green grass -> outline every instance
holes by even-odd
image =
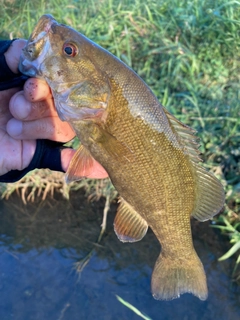
[[[138,309],[128,302],[117,295],[116,296],[117,300],[132,311],[141,318],[143,318],[145,320],[153,320],[150,318],[146,315],[145,315]]]
[[[226,207],[224,212],[216,218],[217,223],[224,224],[223,217],[230,221],[235,230],[239,233],[240,209],[240,30],[240,1],[214,0],[195,0],[191,1],[171,0],[167,1],[159,0],[131,0],[127,1],[105,0],[77,1],[57,0],[41,1],[5,0],[1,6],[0,38],[10,38],[21,37],[28,38],[39,17],[45,13],[50,13],[60,22],[70,25],[113,53],[133,68],[148,84],[165,107],[173,113],[179,119],[197,130],[201,141],[201,151],[205,166],[220,178],[226,190]],[[231,234],[227,233],[231,239]]]

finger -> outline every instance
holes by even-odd
[[[57,117],[52,117],[50,118],[46,118],[30,121],[24,122],[14,119],[14,118],[9,120],[6,127],[7,133],[12,137],[16,139],[49,139],[49,140],[65,142],[70,141],[76,135],[71,127],[67,122],[63,122]]]
[[[27,41],[23,39],[18,39],[14,41],[13,41],[11,45],[5,54],[5,58],[8,65],[12,72],[17,73],[18,73],[18,68],[19,60],[22,50],[22,48],[26,45]]]
[[[64,171],[66,172],[71,160],[73,156],[76,151],[72,149],[68,148],[61,150],[61,164]]]
[[[52,117],[57,116],[57,112],[56,110],[52,99],[45,100],[33,102],[28,101],[25,96],[23,91],[22,91],[15,94],[10,101],[9,110],[10,108],[11,113],[16,119],[28,121],[35,120],[40,118],[44,118],[54,116]]]
[[[21,167],[17,170],[22,170],[26,168],[30,163],[34,155],[36,148],[36,141],[34,140],[24,140],[22,144],[22,160]]]
[[[104,168],[95,160],[94,159],[94,163],[93,166],[92,171],[87,177],[87,178],[96,179],[100,179],[107,178],[108,176],[108,174]]]
[[[35,78],[30,78],[25,82],[24,89],[24,94],[27,100],[31,102],[36,101],[40,101],[51,98],[52,97],[51,90],[47,83],[43,80]]]
[[[36,147],[36,141],[34,140],[18,141],[14,141],[10,139],[9,140],[7,144],[4,149],[4,152],[1,153],[0,159],[1,163],[0,170],[0,175],[2,175],[12,170],[18,170],[20,171],[26,168],[30,163],[34,155]]]
[[[5,129],[5,127],[7,122],[12,116],[10,112],[9,111],[9,102],[11,98],[18,90],[18,88],[11,88],[13,89],[3,90],[5,91],[0,91],[0,126],[4,126]]]

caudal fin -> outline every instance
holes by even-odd
[[[175,258],[174,260],[170,257],[160,254],[156,262],[152,276],[151,286],[152,290],[153,297],[158,300],[171,300],[180,297],[181,294],[186,293],[191,293],[197,297],[202,300],[207,300],[208,292],[205,273],[202,264],[194,250],[193,253],[188,259]]]

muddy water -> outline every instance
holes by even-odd
[[[229,261],[219,263],[216,259],[226,251],[227,245],[207,223],[193,222],[194,245],[204,265],[208,279],[209,297],[207,301],[203,302],[189,294],[184,294],[181,298],[168,302],[157,301],[152,298],[150,291],[150,279],[153,266],[159,252],[159,244],[150,230],[142,241],[134,244],[124,244],[118,241],[114,233],[112,225],[117,205],[112,204],[112,209],[108,216],[108,223],[106,233],[100,244],[96,245],[102,219],[104,200],[92,203],[87,202],[82,193],[77,192],[72,195],[70,202],[62,200],[61,196],[25,206],[17,196],[13,196],[7,201],[0,201],[0,320],[29,320],[122,319],[140,319],[137,315],[123,305],[116,299],[116,295],[121,297],[149,316],[152,320],[163,319],[199,320],[218,319],[231,320],[240,319],[240,289],[232,283],[230,277],[233,262]],[[94,247],[94,252],[91,258],[80,273],[76,271],[77,265]]]

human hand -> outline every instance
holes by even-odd
[[[62,122],[58,116],[56,111],[50,89],[45,81],[33,78],[26,81],[23,92],[16,88],[3,91],[0,92],[0,150],[2,151],[0,155],[0,176],[12,170],[22,170],[29,165],[34,155],[36,148],[36,139],[46,139],[56,141],[66,142],[72,139],[75,135],[70,125],[66,122]],[[15,40],[5,55],[6,61],[13,72],[17,72],[18,63],[22,48],[25,44],[25,40]],[[75,151],[69,148],[61,149],[61,165],[64,171],[66,171],[73,155]],[[106,171],[95,161],[92,171],[88,178],[103,178],[107,177]]]

